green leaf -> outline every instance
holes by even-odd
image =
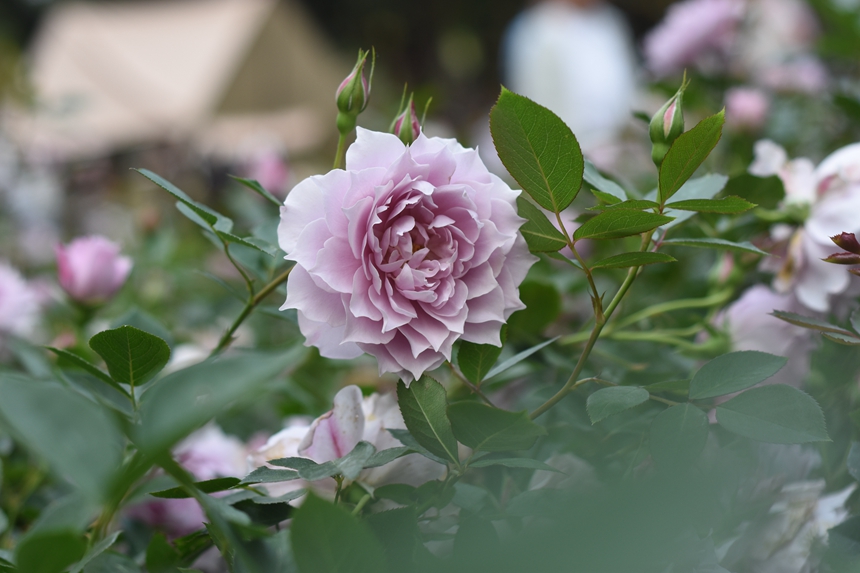
[[[233,234],[220,231],[216,231],[215,234],[224,241],[228,243],[232,243],[244,246],[272,257],[276,256],[278,249],[272,245],[255,237],[251,237],[243,238]]]
[[[29,536],[22,540],[16,549],[17,572],[22,573],[59,573],[78,561],[82,558],[86,550],[86,543],[79,533],[71,531],[49,531],[37,535]]]
[[[373,468],[383,466],[399,458],[417,452],[411,448],[403,446],[400,446],[379,451],[372,455],[364,464],[363,468]]]
[[[595,209],[595,210],[609,206],[621,203],[623,200],[613,195],[594,189],[591,191],[601,204],[599,205],[588,209]]]
[[[454,434],[459,441],[470,448],[481,451],[512,451],[529,449],[539,436],[547,435],[545,428],[533,422],[525,411],[519,412],[510,412],[476,402],[459,402],[448,407],[448,414]]]
[[[280,201],[264,188],[258,181],[244,178],[232,175],[228,175],[233,179],[249,189],[257,193],[275,205],[279,207],[283,204]]]
[[[616,183],[603,177],[592,163],[586,160],[584,163],[583,178],[590,185],[599,193],[604,195],[597,195],[599,199],[608,203],[614,203],[620,201],[626,201],[628,197],[624,190]],[[613,197],[616,201],[609,200],[609,197]]]
[[[625,268],[637,266],[641,266],[658,263],[663,263],[676,262],[675,258],[663,253],[653,252],[628,252],[602,259],[590,265],[592,269],[601,268]]]
[[[365,468],[367,463],[376,452],[376,448],[371,444],[364,441],[360,441],[351,452],[339,459],[334,461],[339,470],[339,473],[348,479],[353,480],[358,477],[359,473]]]
[[[755,207],[756,205],[736,196],[729,196],[721,199],[695,199],[685,200],[667,203],[666,207],[674,209],[708,213],[729,214],[737,214],[742,213]]]
[[[514,178],[531,197],[542,207],[555,213],[560,213],[573,201],[581,187],[584,165],[580,147],[570,128],[553,112],[528,99],[502,87],[500,97],[490,113],[490,127],[496,149],[502,162]]]
[[[111,322],[111,328],[115,329],[124,326],[131,326],[156,336],[164,340],[172,349],[173,343],[171,334],[167,328],[156,318],[150,314],[135,307],[131,307],[126,313]],[[240,298],[244,302],[246,297]]]
[[[519,229],[526,241],[531,252],[555,252],[567,246],[567,241],[561,233],[547,218],[543,212],[526,199],[517,197],[518,214],[527,220]]]
[[[786,322],[805,328],[825,332],[840,334],[850,336],[851,332],[843,328],[812,317],[805,316],[794,313],[783,311],[775,310],[770,314]]]
[[[739,351],[718,356],[701,367],[691,379],[689,395],[691,399],[702,399],[720,396],[744,390],[776,374],[787,362],[787,358],[757,351]]]
[[[425,375],[407,387],[402,381],[398,383],[397,392],[400,409],[409,432],[419,444],[438,457],[459,465],[457,444],[446,413],[447,399],[444,387],[435,380]]]
[[[612,209],[603,212],[582,224],[574,233],[574,239],[612,239],[630,236],[650,231],[673,220],[671,217],[629,209]]]
[[[725,113],[723,109],[718,113],[703,120],[690,130],[680,135],[673,143],[666,154],[659,170],[659,202],[664,205],[693,174],[715,147],[720,138]]]
[[[640,210],[656,208],[660,206],[656,202],[645,199],[634,199],[607,205],[599,205],[588,209],[590,210],[599,211],[603,211],[615,209],[625,209]]]
[[[134,433],[134,439],[139,447],[147,453],[154,454],[167,449],[235,401],[255,397],[278,375],[287,372],[288,367],[297,365],[305,352],[300,346],[277,355],[258,353],[209,360],[172,373],[156,381],[143,395],[140,401],[140,423]]]
[[[639,405],[649,399],[649,392],[643,388],[631,386],[615,386],[600,389],[589,396],[586,405],[588,414],[593,424],[609,416]]]
[[[389,428],[387,431],[405,446],[431,460],[441,464],[447,464],[446,460],[432,453],[417,442],[413,436],[406,430]]]
[[[501,346],[496,346],[489,344],[477,344],[465,341],[460,344],[457,356],[457,362],[460,369],[466,378],[474,384],[479,385],[483,380],[496,362],[502,350]]]
[[[103,331],[93,336],[89,342],[90,347],[104,359],[111,377],[118,382],[128,384],[133,387],[141,385],[157,374],[168,362],[170,355],[170,348],[162,339],[131,326],[123,326],[116,329]]]
[[[301,573],[379,573],[387,569],[383,549],[369,528],[344,509],[310,494],[300,508],[295,512],[290,532],[291,542],[296,562]]]
[[[860,333],[860,309],[855,309],[850,316],[850,323],[855,332]]]
[[[190,219],[199,225],[214,232],[217,231],[228,233],[232,230],[232,220],[208,207],[195,201],[173,184],[154,173],[146,169],[135,169],[140,173],[154,183],[174,196],[187,210],[179,209]],[[189,216],[189,211],[198,218]]]
[[[129,397],[128,391],[108,375],[94,365],[78,355],[66,350],[52,347],[45,347],[59,357],[58,363],[62,368],[66,363],[81,369],[114,388]]]
[[[291,481],[299,478],[298,472],[290,470],[277,470],[264,466],[255,469],[239,482],[242,485],[249,485],[261,483],[276,483],[286,481]]]
[[[351,452],[338,459],[319,464],[307,458],[295,457],[268,460],[268,464],[291,468],[298,471],[298,476],[310,482],[340,474],[351,480],[355,479],[358,475],[367,465],[376,453],[375,447],[368,442],[360,441]]]
[[[860,481],[860,442],[852,442],[848,455],[846,463],[847,469],[849,473],[855,480]]]
[[[370,514],[364,517],[364,522],[370,527],[377,539],[382,540],[388,569],[379,573],[402,573],[415,570],[415,560],[416,552],[425,548],[421,542],[415,507],[402,507]]]
[[[512,357],[503,361],[491,369],[486,375],[485,380],[493,377],[505,371],[559,339],[559,335],[542,343],[536,345],[518,353]]]
[[[99,500],[108,494],[112,480],[122,461],[123,439],[114,419],[106,410],[71,390],[51,382],[44,382],[7,374],[0,374],[0,412],[12,431],[32,450],[50,462],[58,474],[69,479],[91,499]]]
[[[197,489],[204,493],[211,493],[223,491],[231,488],[237,485],[242,481],[237,478],[233,477],[222,477],[201,481],[194,484]],[[153,497],[171,499],[179,499],[192,497],[182,486],[158,491],[150,493]]]
[[[848,335],[835,333],[822,332],[823,337],[837,343],[850,346],[856,346],[860,345],[860,337],[853,334]]]
[[[650,430],[650,450],[653,457],[658,466],[667,470],[682,469],[695,463],[704,448],[709,432],[709,423],[706,414],[691,404],[687,403],[673,406],[665,410],[656,416],[652,422]]]
[[[161,533],[155,533],[147,547],[145,559],[147,573],[176,573],[181,560],[180,553],[168,542],[166,537]]]
[[[750,389],[716,408],[717,421],[726,429],[743,436],[764,442],[792,444],[819,441],[829,441],[823,413],[816,401],[804,392],[784,384],[776,384]]]
[[[724,250],[736,252],[748,252],[768,256],[768,253],[759,249],[749,242],[745,241],[737,243],[722,239],[716,238],[679,238],[677,239],[669,239],[662,241],[662,245],[681,246],[700,248],[706,248],[718,250]]]
[[[559,473],[564,473],[559,470],[543,462],[529,458],[483,458],[469,464],[469,467],[476,468],[487,467],[496,465],[513,468],[519,468],[549,471]]]
[[[69,569],[68,573],[79,573],[85,568],[88,563],[103,553],[112,546],[123,532],[121,531],[117,531],[103,539],[90,548],[82,559]]]

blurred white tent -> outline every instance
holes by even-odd
[[[164,0],[120,3],[62,3],[48,14],[30,50],[28,74],[36,99],[30,109],[6,109],[6,128],[25,152],[62,160],[98,157],[125,147],[161,141],[188,141],[203,152],[228,158],[243,154],[243,148],[261,139],[290,153],[303,153],[321,144],[334,130],[334,92],[350,66],[339,58],[295,2],[271,0]]]

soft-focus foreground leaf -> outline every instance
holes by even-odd
[[[693,399],[702,399],[725,395],[746,389],[772,376],[788,362],[786,358],[757,351],[739,351],[722,355],[708,362],[694,375],[690,385],[689,396]]]
[[[379,573],[387,569],[383,549],[367,525],[363,523],[342,508],[320,499],[311,494],[295,513],[290,533],[295,559],[301,573]]]
[[[86,550],[86,543],[80,533],[72,531],[55,531],[27,537],[16,547],[16,561],[18,573],[60,573],[72,564],[80,560]]]
[[[409,432],[419,444],[438,457],[459,464],[457,444],[446,413],[447,401],[445,389],[440,383],[425,375],[415,381],[407,388],[402,381],[398,383],[397,394],[400,409]]]
[[[849,473],[855,480],[860,481],[860,442],[853,442],[849,451],[846,464]]]
[[[728,214],[737,214],[742,213],[755,207],[756,205],[736,196],[730,196],[720,199],[695,199],[685,200],[667,203],[666,207],[674,209],[707,213]]]
[[[469,467],[476,468],[494,466],[502,466],[512,468],[519,468],[539,470],[561,473],[559,470],[543,462],[529,458],[483,458],[471,463]]]
[[[385,571],[389,573],[401,573],[414,570],[415,566],[415,554],[417,550],[424,548],[421,542],[416,515],[415,507],[402,507],[368,515],[365,519],[365,523],[370,527],[377,539],[381,541],[388,567]]]
[[[587,412],[593,424],[609,416],[639,405],[649,399],[649,392],[643,388],[631,386],[615,386],[601,389],[591,394],[587,400]]]
[[[760,250],[748,241],[734,242],[717,238],[678,238],[676,239],[667,239],[662,241],[662,245],[682,246],[700,248],[706,248],[718,250],[725,250],[735,252],[747,252],[766,256],[770,253]]]
[[[181,558],[180,553],[167,540],[163,533],[155,533],[147,547],[145,560],[146,564],[147,573],[175,573],[180,562]]]
[[[87,565],[87,564],[110,548],[117,540],[122,533],[122,531],[117,531],[103,539],[90,548],[86,553],[81,560],[69,569],[68,573],[80,573]]]
[[[236,400],[257,396],[274,377],[288,368],[298,364],[304,352],[304,348],[296,347],[279,355],[265,354],[253,354],[210,360],[173,373],[157,381],[143,396],[140,402],[140,424],[135,433],[135,439],[141,449],[148,453],[157,453],[166,449],[213,417],[217,413]]]
[[[721,132],[725,114],[724,110],[703,120],[690,130],[680,135],[673,143],[667,153],[659,169],[659,202],[664,203],[675,194],[692,175],[714,148],[721,137]]]
[[[510,412],[475,402],[461,402],[448,406],[448,414],[454,434],[461,443],[476,450],[485,451],[503,451],[524,450],[530,448],[538,437],[546,434],[546,429],[530,420],[527,412]]]
[[[48,461],[59,474],[73,482],[91,499],[102,499],[106,495],[115,472],[120,466],[123,447],[123,438],[113,418],[102,408],[71,390],[51,382],[45,382],[0,373],[0,413],[23,443]]]
[[[170,348],[162,339],[131,326],[122,326],[116,329],[103,331],[93,336],[89,342],[90,347],[104,359],[111,376],[115,381],[135,386],[139,386],[157,374],[168,362],[170,355]]]
[[[650,430],[650,449],[652,456],[659,467],[669,470],[682,469],[695,463],[704,447],[709,433],[709,424],[706,414],[691,404],[680,404],[671,407],[660,413],[652,422]]]
[[[654,252],[629,252],[608,257],[600,260],[591,265],[591,269],[602,268],[625,268],[637,266],[641,266],[658,263],[663,263],[676,262],[676,259],[664,253]]]
[[[630,236],[652,230],[671,221],[672,217],[629,209],[613,209],[602,212],[584,223],[574,232],[574,239],[612,239]]]
[[[567,241],[561,233],[547,218],[543,212],[526,199],[518,196],[517,200],[518,212],[520,216],[526,219],[520,230],[531,252],[556,252],[567,245]]]
[[[457,363],[460,369],[467,379],[474,384],[479,385],[497,361],[502,350],[502,346],[496,346],[489,344],[479,344],[463,341],[460,345],[457,356]],[[500,338],[504,342],[506,335],[505,331],[507,327],[503,326]]]
[[[52,347],[46,347],[51,351],[58,356],[58,365],[62,367],[70,365],[85,371],[98,379],[114,388],[129,397],[128,391],[108,375],[94,365],[78,355],[66,350]]]
[[[748,390],[716,408],[717,421],[726,429],[746,437],[765,442],[792,444],[829,440],[822,411],[816,401],[804,392],[783,384],[776,384]]]
[[[771,314],[776,317],[792,324],[806,328],[823,332],[827,332],[845,335],[851,335],[851,332],[843,328],[812,317],[805,316],[794,313],[778,310],[774,310]]]
[[[597,191],[615,199],[618,201],[626,201],[628,198],[626,193],[619,185],[612,181],[603,177],[592,163],[586,160],[584,163],[583,179]],[[607,196],[607,203],[614,203],[615,201],[608,200]]]
[[[584,165],[580,147],[570,128],[553,112],[538,104],[503,87],[499,99],[490,114],[490,127],[496,149],[502,162],[514,178],[538,204],[548,210],[559,213],[573,201],[581,187]]]

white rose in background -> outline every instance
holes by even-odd
[[[788,161],[786,152],[775,143],[765,140],[757,143],[755,147],[756,159],[749,169],[751,174],[762,176],[777,175],[783,182],[786,194],[784,203],[809,207],[809,215],[802,227],[794,231],[788,239],[788,251],[773,283],[776,290],[783,293],[792,292],[803,306],[812,311],[827,312],[831,307],[830,296],[845,293],[852,277],[843,267],[822,261],[835,250],[830,237],[844,232],[855,233],[860,232],[860,143],[849,145],[831,154],[815,167],[810,160],[803,158]],[[785,234],[785,227],[775,229],[776,233]]]
[[[40,296],[36,288],[32,287],[16,269],[0,261],[0,345],[5,335],[25,337],[32,333],[39,319],[40,309]]]

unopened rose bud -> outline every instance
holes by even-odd
[[[336,100],[338,111],[337,126],[340,133],[345,134],[350,132],[355,128],[357,116],[367,107],[370,95],[374,63],[372,58],[369,78],[365,78],[364,73],[367,58],[370,52],[359,50],[357,61],[352,71],[343,81],[337,89]]]
[[[843,249],[852,253],[860,255],[860,244],[857,240],[854,233],[843,232],[843,233],[831,237],[831,240],[838,246]]]
[[[652,118],[649,127],[649,135],[653,144],[652,151],[652,158],[655,164],[659,167],[669,148],[678,136],[684,132],[683,104],[683,95],[687,84],[685,80],[676,94],[665,103]]]
[[[132,261],[129,257],[121,256],[119,246],[106,238],[99,236],[77,238],[67,245],[57,245],[56,250],[59,284],[72,299],[83,304],[94,305],[106,302],[120,289],[126,280],[132,267]]]
[[[409,145],[417,139],[421,131],[421,127],[417,115],[414,102],[411,94],[405,106],[395,119],[391,128],[392,133],[398,137],[404,144]]]

